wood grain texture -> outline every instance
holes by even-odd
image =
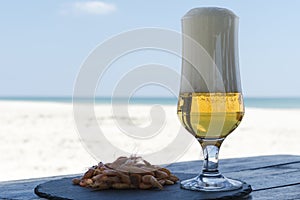
[[[230,159],[220,160],[220,171],[226,176],[242,180],[252,185],[253,191],[250,199],[277,199],[281,200],[292,199],[300,199],[300,156],[284,155],[279,155],[275,156],[264,156],[244,158]],[[31,199],[29,200],[37,199],[41,199],[34,194],[34,189],[37,185],[45,182],[51,180],[74,176],[75,175],[67,175],[69,176],[64,176],[14,181],[4,182],[0,182],[0,199],[12,199],[16,200]],[[198,173],[202,166],[202,161],[193,161],[191,162],[174,163],[174,164],[168,166],[171,170],[177,173],[185,172],[187,177],[193,177],[195,173]]]
[[[267,200],[272,200],[276,199],[281,200],[299,200],[300,198],[300,184],[295,184],[297,185],[290,185],[285,187],[281,187],[264,190],[262,190],[251,193],[252,199]],[[298,176],[299,178],[299,173]]]

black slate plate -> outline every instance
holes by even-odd
[[[112,190],[94,191],[91,189],[78,186],[72,184],[72,177],[70,178],[66,178],[55,180],[49,181],[39,185],[34,190],[37,195],[44,198],[58,200],[100,200],[114,200],[112,199],[127,200],[129,199],[134,200],[138,200],[142,199],[147,200],[154,199],[158,200],[167,199],[187,199],[191,200],[216,199],[241,199],[242,197],[246,198],[252,190],[250,185],[245,183],[241,189],[233,191],[227,192],[198,192],[180,189],[180,184],[178,183],[174,185],[167,186],[161,191],[157,189],[149,190]],[[176,174],[181,180],[191,178],[197,175],[185,174],[181,174]]]

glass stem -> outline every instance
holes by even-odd
[[[224,139],[212,140],[201,139],[199,141],[203,150],[203,154],[204,158],[203,163],[203,167],[202,172],[203,170],[203,174],[219,175],[218,166],[219,158],[218,160],[220,146]]]

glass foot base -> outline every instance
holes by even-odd
[[[198,176],[194,178],[182,181],[181,182],[180,184],[181,188],[189,190],[200,191],[230,191],[239,189],[242,187],[243,183],[240,181],[227,178],[220,174],[219,173],[213,174],[209,173],[211,174],[201,174]]]

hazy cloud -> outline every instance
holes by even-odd
[[[84,2],[75,2],[68,5],[65,5],[63,9],[61,10],[61,14],[82,14],[101,15],[105,15],[113,12],[117,9],[115,5],[111,3],[109,3],[98,1],[88,1]]]

